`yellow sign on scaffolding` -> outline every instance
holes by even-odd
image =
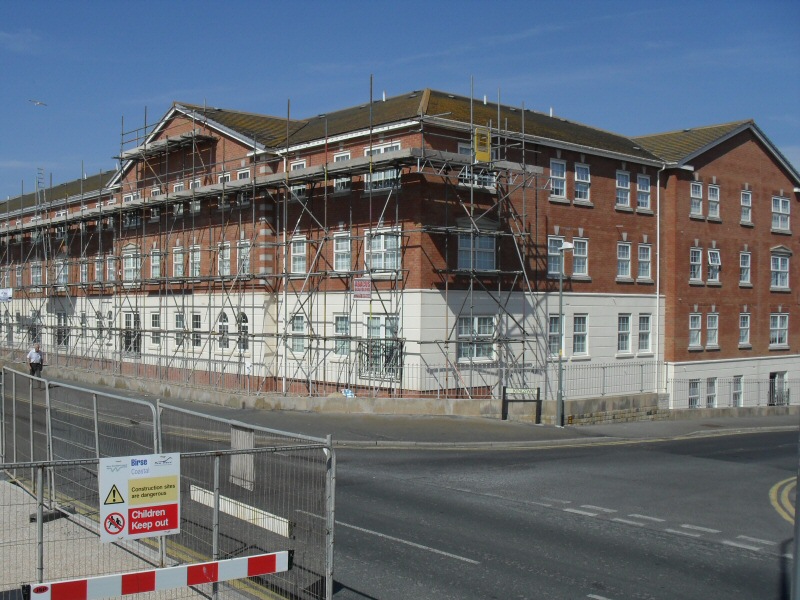
[[[474,136],[475,158],[475,162],[491,162],[491,136],[488,128],[484,127],[476,127]]]

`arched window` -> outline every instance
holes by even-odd
[[[220,349],[227,349],[229,346],[229,333],[228,318],[226,312],[221,312],[219,318],[218,322],[219,344]]]
[[[245,313],[240,313],[237,318],[238,340],[238,350],[245,351],[249,349],[249,332],[248,319]]]

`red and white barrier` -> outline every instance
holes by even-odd
[[[288,571],[290,567],[290,551],[282,551],[274,553],[195,564],[122,574],[102,576],[51,583],[32,584],[30,598],[34,600],[96,600],[138,593],[157,591],[276,573]]]

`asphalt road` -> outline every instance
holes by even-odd
[[[683,440],[500,451],[338,450],[336,557],[337,600],[569,598],[620,599],[788,599],[787,575],[791,570],[793,526],[779,515],[770,501],[770,489],[778,482],[797,473],[797,432],[777,432],[692,438]]]

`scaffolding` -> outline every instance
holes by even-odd
[[[122,123],[118,171],[91,188],[59,196],[37,186],[35,206],[6,214],[2,261],[4,286],[14,288],[13,309],[4,311],[6,356],[19,358],[31,343],[43,340],[50,364],[195,386],[259,393],[321,396],[344,391],[371,396],[499,397],[500,386],[529,387],[547,384],[547,298],[552,289],[539,230],[539,192],[547,187],[532,138],[525,133],[525,107],[520,109],[521,127],[508,127],[508,107],[497,106],[497,118],[475,124],[471,99],[469,122],[441,116],[419,115],[413,125],[389,135],[373,126],[371,97],[368,127],[349,147],[329,137],[326,116],[320,116],[325,137],[306,155],[292,143],[292,134],[303,126],[286,115],[284,145],[273,144],[263,123],[255,121],[245,148],[242,126],[233,142],[229,130],[214,120],[220,109],[178,104],[161,120],[128,131]],[[477,130],[488,133],[494,154],[490,161],[477,161],[475,142]],[[412,291],[437,296],[430,308],[411,294],[411,281],[429,281],[429,289]],[[423,315],[437,325],[434,334],[411,318]],[[352,156],[352,149],[365,147],[364,156]],[[467,152],[440,149],[463,147]]]

